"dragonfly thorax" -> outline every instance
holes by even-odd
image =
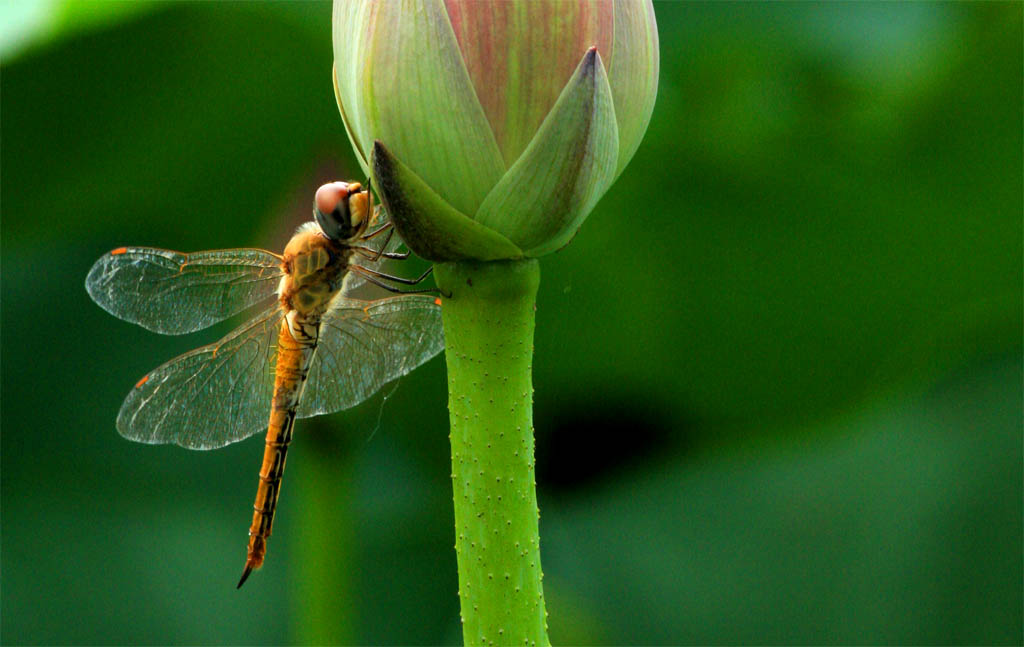
[[[289,242],[284,251],[282,265],[284,273],[280,288],[280,300],[285,312],[295,311],[304,316],[317,317],[326,311],[331,301],[341,288],[352,253],[351,249],[328,238],[313,228],[303,227]]]

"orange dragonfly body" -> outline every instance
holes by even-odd
[[[129,439],[149,443],[173,443],[191,449],[216,449],[266,429],[267,435],[244,571],[238,586],[263,562],[296,418],[328,413],[355,406],[391,381],[430,359],[443,348],[439,299],[414,293],[369,301],[352,298],[351,292],[365,280],[395,291],[385,281],[418,282],[389,276],[374,269],[383,258],[403,258],[407,255],[386,251],[392,232],[388,223],[365,234],[374,214],[369,192],[358,185],[338,182],[322,186],[316,196],[315,221],[301,226],[280,255],[257,249],[220,250],[187,254],[154,248],[128,247],[115,249],[96,262],[85,281],[88,293],[101,307],[116,316],[162,334],[181,334],[200,330],[260,303],[265,305],[257,315],[219,341],[169,361],[142,378],[125,399],[116,421],[119,432]],[[389,236],[379,250],[365,244],[383,232]]]

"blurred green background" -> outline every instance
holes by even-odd
[[[1022,7],[1021,3],[779,4],[656,3],[661,42],[661,85],[650,131],[633,162],[569,247],[543,261],[534,368],[542,547],[552,640],[561,644],[1022,643]],[[138,243],[187,250],[241,246],[282,247],[322,181],[360,175],[333,103],[329,3],[4,4],[0,16],[2,66],[2,642],[9,644],[459,643],[443,361],[437,359],[354,411],[300,422],[266,567],[237,592],[263,444],[255,438],[212,453],[136,444],[120,438],[113,425],[122,398],[141,375],[176,354],[217,338],[228,327],[184,337],[161,337],[111,318],[88,299],[82,282],[94,259],[115,246]]]

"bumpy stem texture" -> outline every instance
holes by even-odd
[[[535,300],[539,279],[539,264],[534,260],[477,263],[463,262],[436,265],[436,279],[444,297],[442,312],[445,333],[449,394],[456,545],[464,645],[548,645],[540,559],[532,416],[532,364]]]

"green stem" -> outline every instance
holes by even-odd
[[[316,645],[331,644],[353,644],[357,642],[358,598],[352,576],[355,540],[352,525],[354,467],[345,434],[337,429],[331,429],[321,420],[306,423],[301,442],[294,443],[290,459],[297,468],[285,476],[285,495],[295,507],[302,507],[302,523],[290,525],[295,553],[302,556],[297,562],[293,588],[298,594],[294,597],[292,637],[298,644]]]
[[[445,296],[442,309],[448,375],[456,542],[464,645],[549,645],[540,560],[532,417],[532,364],[535,300],[539,279],[539,263],[535,260],[443,263],[435,267],[436,282]]]

